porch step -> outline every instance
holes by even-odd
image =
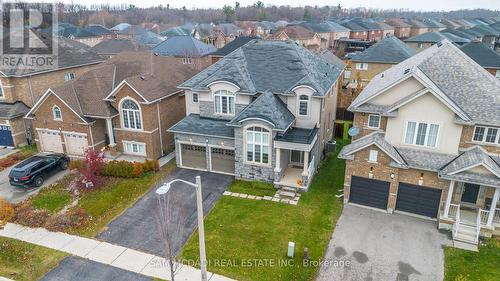
[[[464,225],[460,225],[458,229],[458,233],[466,235],[469,235],[475,237],[477,233],[477,230],[475,226],[471,227],[473,226]]]
[[[453,247],[456,248],[477,252],[478,252],[478,247],[476,243],[472,243],[460,241],[458,240],[454,240],[453,243]]]
[[[296,189],[292,187],[284,186],[283,187],[282,185],[281,190],[289,192],[294,192],[295,194],[296,190]]]
[[[477,236],[464,233],[458,232],[456,236],[455,235],[454,240],[476,244],[475,240]]]
[[[288,191],[282,190],[281,189],[278,193],[280,197],[285,197],[294,198],[296,194],[295,192]]]

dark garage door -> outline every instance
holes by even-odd
[[[12,134],[10,126],[2,125],[0,125],[0,146],[7,146],[12,147],[14,146]]]
[[[382,209],[386,209],[387,207],[390,183],[388,182],[353,176],[352,175],[350,192],[349,199],[350,202],[363,205]]]
[[[437,217],[440,202],[441,194],[441,190],[433,188],[415,185],[404,183],[399,183],[396,205],[396,210],[420,215],[433,218]]]

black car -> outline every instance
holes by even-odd
[[[45,178],[49,177],[55,170],[64,170],[68,168],[69,158],[63,154],[50,154],[48,155],[39,155],[33,156],[16,165],[9,173],[9,180],[11,185],[22,187],[30,187],[34,186],[39,187],[43,184]]]

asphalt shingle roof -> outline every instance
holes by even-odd
[[[211,66],[180,85],[179,88],[188,88],[196,90],[207,90],[210,83],[217,81],[229,81],[239,86],[241,92],[255,93],[259,92],[288,93],[297,86],[304,85],[310,86],[316,91],[315,95],[324,95],[338,79],[341,70],[308,50],[291,41],[253,40],[238,49]]]
[[[474,41],[460,47],[460,49],[477,63],[483,67],[488,68],[500,68],[500,54],[490,48],[483,43],[478,41]]]
[[[111,55],[120,53],[124,51],[130,51],[145,50],[146,47],[135,42],[129,39],[107,39],[109,40],[104,40],[92,47],[91,50],[99,54],[106,55]]]
[[[305,22],[301,24],[301,25],[310,30],[317,33],[324,33],[343,32],[347,32],[350,30],[349,29],[341,25],[334,22],[328,21],[325,21],[321,22]]]
[[[168,38],[164,41],[157,45],[152,49],[153,52],[163,56],[190,57],[201,57],[206,55],[216,50],[215,46],[206,44],[198,40],[191,36],[174,36]]]
[[[20,101],[19,101],[11,103],[7,102],[0,102],[0,118],[5,119],[12,119],[18,117],[24,116],[25,114],[29,112],[30,108]]]
[[[277,141],[296,143],[303,144],[311,144],[313,141],[319,130],[316,126],[312,129],[298,128],[291,128],[287,130],[284,134],[277,134],[274,140]]]
[[[393,36],[383,39],[360,53],[354,54],[351,58],[352,61],[357,62],[368,62],[391,63],[398,63],[405,60],[411,56],[415,55],[416,51],[397,38]]]
[[[438,93],[442,93],[467,115],[467,119],[477,123],[500,125],[500,82],[450,42],[444,39],[440,44],[436,44],[408,59],[375,76],[371,81],[352,103],[350,109],[355,110],[370,98],[383,91],[386,87],[411,75],[415,75],[426,81],[426,86]]]
[[[285,131],[294,122],[295,118],[293,114],[288,109],[285,103],[277,96],[268,92],[262,94],[254,101],[246,107],[234,118],[228,124],[238,126],[245,120],[252,119],[257,119],[264,120],[272,124],[275,130]]]
[[[223,47],[209,54],[210,55],[212,56],[223,57],[231,53],[242,46],[255,39],[260,39],[259,37],[245,36],[240,36],[235,39],[227,44]]]
[[[202,117],[196,114],[190,114],[169,129],[167,130],[170,132],[176,133],[193,134],[209,136],[223,137],[230,138],[234,138],[234,128],[226,125],[228,121],[224,120]]]
[[[349,145],[344,146],[339,153],[339,158],[352,160],[353,156],[352,154],[362,149],[371,145],[376,145],[386,153],[394,160],[398,162],[398,164],[403,165],[405,164],[405,161],[394,147],[384,139],[384,133],[376,131],[357,140],[353,142]]]
[[[422,34],[403,40],[406,42],[421,42],[436,43],[446,39],[454,43],[462,44],[470,42],[470,40],[465,38],[460,37],[450,33],[440,32],[428,32],[423,34]]]

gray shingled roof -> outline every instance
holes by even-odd
[[[188,57],[201,57],[206,55],[216,50],[215,46],[206,44],[198,40],[191,36],[174,36],[168,38],[164,41],[155,46],[151,51],[163,56]]]
[[[5,119],[12,119],[18,117],[24,116],[27,112],[28,113],[30,108],[20,101],[19,101],[12,103],[4,102],[0,102],[0,118]]]
[[[236,126],[240,126],[243,121],[250,119],[257,119],[264,120],[272,124],[275,130],[284,131],[295,121],[295,117],[288,109],[285,103],[277,96],[271,93],[267,92],[262,94],[254,101],[242,110],[236,117],[231,120],[228,124]]]
[[[422,150],[403,147],[395,147],[400,154],[405,160],[409,168],[419,169],[424,170],[438,171],[438,170],[456,157],[456,155],[444,154],[431,151]]]
[[[290,93],[295,86],[306,85],[311,87],[316,91],[315,95],[323,96],[337,80],[340,74],[341,70],[303,47],[291,41],[253,40],[222,59],[215,64],[201,72],[179,86],[181,88],[186,88],[196,90],[208,90],[208,85],[216,81],[229,81],[240,87],[240,91],[250,93],[264,92],[281,93]]]
[[[227,44],[223,47],[209,54],[211,56],[223,57],[229,54],[252,40],[256,39],[256,40],[260,39],[259,37],[249,36],[240,36],[235,39]]]
[[[394,147],[384,139],[384,132],[376,131],[357,140],[348,145],[344,146],[339,153],[339,158],[344,159],[353,160],[353,153],[358,151],[371,145],[375,145],[381,149],[400,165],[405,165],[405,161]]]
[[[91,50],[99,54],[104,55],[112,55],[120,53],[126,51],[130,51],[147,50],[146,46],[137,43],[129,39],[112,39],[104,40],[92,47]]]
[[[413,42],[432,43],[436,43],[446,39],[450,40],[450,41],[458,44],[462,44],[470,42],[470,40],[465,38],[460,37],[454,34],[443,32],[428,32],[403,40],[406,42]]]
[[[349,29],[341,25],[334,22],[328,21],[325,21],[321,22],[306,22],[299,24],[310,30],[317,33],[322,33],[341,32],[349,32]]]
[[[234,128],[226,125],[228,121],[224,120],[201,117],[196,114],[190,114],[169,129],[168,130],[169,132],[178,133],[199,135],[221,137],[234,138]]]
[[[460,49],[477,63],[485,68],[500,68],[500,54],[487,46],[483,42],[475,41],[460,47]]]
[[[465,121],[471,121],[476,123],[496,125],[500,124],[500,82],[456,47],[452,42],[446,40],[429,48],[377,75],[371,81],[352,103],[350,109],[355,110],[374,96],[382,92],[387,87],[411,75],[415,75],[425,81],[427,87],[437,93],[441,93],[452,102],[452,106],[458,107],[465,116]]]
[[[351,60],[355,62],[367,62],[388,63],[395,64],[405,60],[414,55],[415,55],[416,51],[397,38],[393,36],[383,39],[360,53],[356,54],[351,57]]]
[[[315,127],[313,129],[297,128],[291,128],[281,135],[282,134],[277,134],[274,140],[277,141],[294,143],[305,144],[311,144],[316,136],[319,130],[319,128]]]
[[[318,54],[318,55],[327,61],[331,64],[342,70],[346,67],[346,65],[343,60],[339,58],[330,50],[324,50],[324,51]]]

